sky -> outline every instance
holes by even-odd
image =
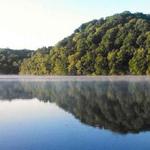
[[[94,19],[97,19],[125,11],[137,12],[150,13],[149,4],[150,6],[150,0],[0,0],[0,48],[26,49],[30,49],[34,50],[41,47],[46,46],[53,46],[59,41],[73,33],[75,29],[79,27],[83,23],[87,22]]]

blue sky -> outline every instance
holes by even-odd
[[[0,0],[0,47],[4,48],[6,47],[19,49],[22,48],[36,49],[40,47],[54,45],[65,37],[69,35],[77,28],[83,23],[92,20],[122,12],[126,10],[133,12],[139,12],[150,13],[149,9],[150,1],[148,0]]]

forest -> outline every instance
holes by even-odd
[[[141,13],[132,13],[126,10],[125,12],[97,20],[93,20],[89,22],[82,24],[79,28],[75,30],[73,34],[65,38],[52,47],[44,47],[37,50],[33,52],[25,51],[12,51],[4,50],[0,51],[0,74],[11,74],[34,75],[149,75],[150,73],[150,15]]]
[[[33,55],[34,51],[30,50],[17,50],[7,49],[9,48],[3,49],[1,47],[0,52],[0,74],[18,74],[20,69],[21,63],[22,63],[24,59],[29,58]]]

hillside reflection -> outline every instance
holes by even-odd
[[[146,131],[150,130],[150,82],[138,81],[140,82],[114,82],[110,81],[96,82],[50,82],[16,82],[0,82],[0,97],[1,101],[7,100],[11,101],[15,99],[29,99],[36,98],[44,102],[55,102],[58,106],[71,113],[78,119],[83,123],[96,127],[108,129],[115,132],[124,133],[132,132],[133,133],[137,133],[141,131]]]

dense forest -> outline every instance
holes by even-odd
[[[59,42],[56,46],[52,48],[49,55],[44,55],[46,56],[41,58],[45,60],[45,65],[48,65],[47,71],[40,69],[34,70],[32,73],[32,68],[27,70],[26,68],[28,64],[24,63],[21,67],[21,73],[26,74],[43,74],[43,72],[54,75],[110,75],[115,74],[119,75],[126,74],[133,74],[137,75],[142,74],[150,74],[150,15],[146,15],[141,13],[137,13],[133,14],[129,12],[122,12],[124,13],[114,15],[109,17],[103,18],[86,23],[82,25],[70,36],[66,38]],[[35,63],[31,63],[31,67],[35,65]],[[42,62],[39,60],[39,64]],[[38,61],[38,57],[36,60]]]
[[[7,49],[0,49],[0,74],[19,74],[20,70],[21,70],[21,66],[25,64],[28,70],[32,70],[31,74],[33,74],[34,69],[37,73],[37,69],[35,69],[33,65],[34,65],[38,68],[41,64],[42,62],[40,61],[45,60],[46,53],[47,54],[49,54],[51,47],[45,48],[47,47],[43,47],[36,50],[37,51],[22,49],[24,50],[16,50],[5,48]],[[41,66],[40,71],[42,71],[42,67],[44,66]],[[48,62],[43,62],[46,64],[48,64]]]
[[[35,51],[27,50],[20,50],[4,49],[0,49],[0,74],[18,74],[20,69],[21,63],[22,63],[24,59],[29,58],[31,57],[34,52]]]
[[[22,63],[20,67],[20,74],[38,75],[46,75],[50,74],[50,69],[51,71],[50,67],[51,67],[49,59],[49,55],[50,51],[52,48],[53,47],[47,47],[49,48],[44,47],[39,49],[38,49],[31,58],[25,59]]]
[[[97,20],[94,20],[87,23],[83,24],[77,29],[75,30],[73,34],[59,42],[53,47],[43,48],[41,50],[37,50],[30,58],[24,59],[19,64],[19,72],[17,72],[21,74],[42,75],[105,75],[122,75],[126,74],[135,75],[139,75],[150,74],[150,15],[141,13],[131,13],[127,11],[125,12]],[[4,72],[5,73],[13,73],[11,72]]]

